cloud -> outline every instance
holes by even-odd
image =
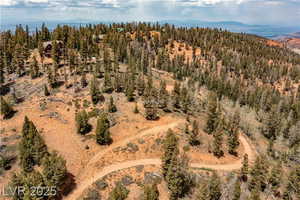
[[[231,6],[244,4],[248,2],[264,3],[268,5],[280,5],[286,2],[296,2],[299,0],[166,0],[162,1],[158,0],[0,0],[0,6],[5,7],[52,7],[56,6],[77,7],[81,7],[85,8],[85,7],[108,8],[119,8],[138,7],[143,4],[162,4],[166,3],[173,6],[180,6],[191,7],[196,6],[196,7],[219,6]]]
[[[262,3],[268,6],[277,6],[284,5],[285,2],[277,0],[269,0],[262,2]]]
[[[43,21],[52,20],[75,20],[80,19],[88,21],[148,21],[171,20],[187,20],[210,21],[238,21],[250,24],[295,24],[300,25],[298,19],[300,7],[300,0],[0,0],[0,8],[4,7],[6,9],[1,9],[1,13],[2,21],[13,21],[17,22],[21,20]]]
[[[24,7],[34,7],[38,6],[46,8],[49,7],[54,7],[58,6],[67,7],[95,7],[112,8],[116,8],[120,7],[120,1],[118,0],[87,0],[83,1],[77,0],[0,0],[0,6],[5,7],[19,7],[17,8]]]
[[[17,1],[13,0],[1,0],[0,2],[0,6],[12,6],[17,4]]]
[[[231,4],[235,5],[243,3],[248,1],[250,0],[174,0],[185,6],[213,6],[219,4]]]
[[[48,3],[48,0],[24,0],[25,3]]]

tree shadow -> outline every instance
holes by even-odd
[[[7,85],[2,85],[0,88],[0,95],[3,96],[9,93],[10,91],[10,87]]]
[[[64,81],[58,81],[50,86],[52,86],[52,88],[57,88],[61,87],[64,83]]]
[[[92,131],[93,128],[91,124],[87,124],[87,125],[84,130],[79,134],[84,135],[85,135]]]
[[[17,104],[21,103],[25,101],[25,97],[18,97],[16,100],[16,104]]]
[[[197,139],[196,139],[194,140],[193,140],[189,142],[191,146],[198,146],[202,143]]]
[[[8,114],[9,115],[3,116],[4,121],[5,120],[7,120],[12,118],[18,111],[14,110],[13,111]]]
[[[65,184],[64,184],[60,193],[61,194],[59,194],[57,199],[61,200],[62,198],[63,200],[63,196],[66,196],[72,192],[70,191],[73,191],[76,187],[75,176],[72,174],[68,172],[67,175],[65,182]]]

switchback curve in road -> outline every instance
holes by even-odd
[[[104,167],[101,171],[93,175],[91,178],[83,180],[66,198],[65,196],[65,200],[76,200],[83,192],[87,188],[93,184],[93,183],[107,175],[113,172],[133,167],[141,165],[161,165],[161,159],[141,159],[139,160],[135,160],[119,163]],[[102,157],[107,153],[113,149],[117,147],[125,145],[129,142],[135,139],[148,135],[174,128],[179,125],[182,121],[178,121],[166,125],[158,126],[148,129],[137,135],[126,139],[112,145],[108,148],[100,152],[93,157],[89,162],[86,167],[84,171],[88,170],[92,166]],[[205,168],[215,170],[221,170],[228,171],[237,170],[241,168],[242,164],[242,159],[230,164],[214,164],[192,163],[191,162],[190,167],[195,168]],[[249,162],[253,162],[255,158],[255,153],[247,139],[244,135],[240,134],[239,139],[244,148],[244,153],[248,154]]]

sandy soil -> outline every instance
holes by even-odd
[[[171,59],[173,59],[177,56],[184,56],[185,60],[185,62],[191,62],[193,57],[193,48],[189,45],[183,42],[173,41],[173,46],[172,48],[171,44],[166,45],[167,50],[168,48],[169,54]],[[200,48],[196,48],[195,52],[195,56],[200,56],[201,54],[201,50]]]
[[[267,40],[266,44],[267,42],[267,45],[272,46],[283,47],[283,44],[277,41],[273,40]]]

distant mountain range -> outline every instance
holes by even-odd
[[[296,33],[291,33],[282,35],[275,39],[277,39],[278,40],[290,38],[295,38],[300,39],[300,32],[294,32]]]
[[[164,23],[174,24],[175,26],[194,27],[202,27],[215,28],[219,28],[233,32],[241,32],[250,34],[254,34],[260,36],[272,39],[276,39],[287,36],[292,37],[300,37],[300,28],[296,26],[290,26],[268,25],[253,25],[245,24],[240,22],[232,21],[225,21],[213,22],[194,20],[163,20],[158,22],[161,24],[166,24]],[[57,21],[49,21],[45,23],[49,29],[53,29],[59,24],[65,24],[73,26],[84,26],[88,24],[93,24],[102,23],[109,24],[113,22],[88,21],[82,20],[73,20],[65,22]],[[2,23],[0,26],[0,31],[7,30],[14,30],[16,25],[11,23],[9,24]],[[34,31],[36,27],[40,27],[42,24],[42,22],[29,22],[21,24],[28,24],[30,31]]]
[[[288,34],[278,37],[277,40],[278,41],[283,44],[292,49],[296,52],[300,54],[300,32],[298,32],[294,33]]]
[[[257,35],[271,39],[275,39],[279,37],[300,31],[300,27],[298,26],[289,26],[267,25],[252,25],[241,23],[242,22],[230,21],[211,22],[203,21],[192,20],[184,21],[168,20],[166,21],[162,21],[159,23],[163,23],[167,22],[173,24],[177,26],[196,27],[200,27],[219,28],[233,32],[239,32]]]

